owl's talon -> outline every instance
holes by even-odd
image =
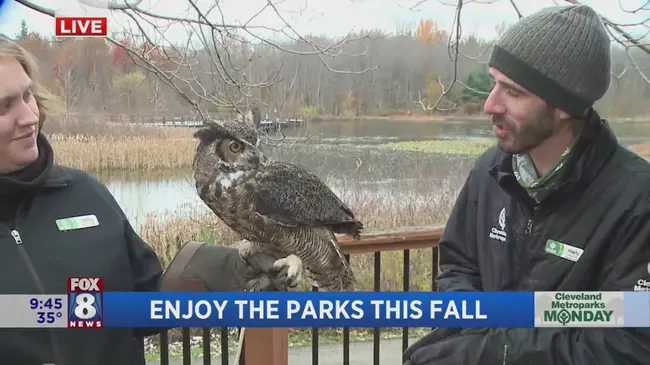
[[[259,247],[246,240],[242,240],[244,241],[240,241],[237,245],[238,252],[240,257],[243,261],[248,262],[248,258],[252,256],[256,253],[260,251],[261,251]]]
[[[301,259],[295,255],[290,255],[284,258],[276,260],[273,265],[275,269],[281,269],[286,266],[287,271],[286,276],[287,274],[286,284],[288,287],[293,288],[297,287],[302,280],[303,272],[303,264]]]

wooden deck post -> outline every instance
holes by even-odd
[[[288,365],[288,328],[246,328],[244,339],[244,357],[245,365]]]

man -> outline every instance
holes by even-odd
[[[650,253],[650,167],[646,161],[619,145],[607,122],[599,117],[592,105],[607,92],[610,80],[610,41],[599,16],[588,6],[548,7],[519,21],[500,38],[491,55],[489,73],[496,84],[485,103],[498,143],[478,159],[459,196],[440,243],[440,273],[436,283],[440,291],[621,291],[648,290]],[[648,364],[650,360],[650,333],[647,329],[517,328],[486,328],[482,329],[437,329],[414,344],[403,355],[407,365],[516,365]],[[557,245],[572,249],[573,255],[562,254]]]

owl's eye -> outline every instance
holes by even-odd
[[[237,141],[233,141],[229,143],[229,148],[232,153],[237,153],[241,152],[243,148],[243,144]]]

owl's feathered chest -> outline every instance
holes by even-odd
[[[237,226],[244,224],[252,219],[251,216],[255,214],[252,204],[253,178],[256,172],[249,170],[217,170],[209,178],[203,179],[197,179],[196,187],[199,196],[204,203],[221,219],[233,229],[238,230]]]
[[[224,195],[240,184],[247,180],[251,173],[247,171],[237,170],[239,171],[226,171],[217,173],[215,179],[216,188],[221,192],[221,195]]]
[[[247,182],[256,172],[250,169],[237,169],[227,165],[217,166],[214,170],[206,171],[199,171],[195,172],[196,189],[201,199],[212,204],[223,200],[235,191],[237,187]]]

